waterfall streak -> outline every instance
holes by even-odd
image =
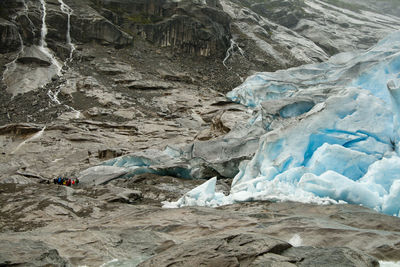
[[[34,134],[34,135],[29,138],[25,140],[16,147],[16,149],[15,149],[10,153],[13,154],[18,151],[21,147],[27,143],[37,139],[41,137],[43,134],[46,128],[46,126],[44,126],[40,131]]]
[[[227,51],[226,50],[226,55],[222,63],[228,70],[232,69],[230,68],[226,65],[226,61],[233,55],[235,51],[234,49],[237,48],[239,52],[243,57],[244,55],[244,51],[239,46],[232,38],[231,41],[230,39],[231,44]]]
[[[72,43],[70,31],[71,31],[71,16],[73,12],[73,10],[67,5],[62,1],[64,0],[58,0],[58,1],[60,4],[60,8],[63,13],[67,15],[67,26],[66,41],[70,48],[70,53],[69,57],[65,63],[65,65],[67,61],[71,61],[72,59],[73,53],[75,50],[76,49],[74,44]]]
[[[46,23],[46,17],[47,13],[45,0],[40,0],[42,7],[42,21],[41,36],[39,49],[51,60],[52,65],[54,65],[57,69],[57,75],[61,77],[61,73],[62,67],[60,64],[48,48],[47,45],[46,40],[46,36],[48,32],[48,29]]]

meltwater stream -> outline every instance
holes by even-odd
[[[42,13],[43,11],[42,20],[41,37],[40,44],[40,48],[50,59],[53,65],[57,67],[57,75],[60,76],[62,75],[62,67],[55,57],[47,47],[46,39],[47,33],[47,29],[46,20],[47,12],[45,0],[40,0],[42,7]],[[66,39],[67,43],[70,48],[70,54],[68,58],[63,62],[66,67],[68,62],[72,61],[73,53],[75,50],[75,46],[72,42],[70,32],[71,27],[70,22],[71,15],[73,10],[61,0],[57,0],[60,4],[60,8],[63,13],[67,15],[67,26]],[[47,94],[51,101],[58,105],[62,104],[58,97],[60,91],[60,87],[54,92],[49,89]],[[75,118],[80,118],[80,112],[76,110],[72,107],[68,105],[64,104],[64,106],[76,113]]]
[[[235,53],[235,48],[239,52],[242,57],[244,57],[244,50],[236,43],[234,39],[231,39],[230,42],[230,47],[227,49],[225,57],[222,62],[222,63],[227,70],[232,70],[232,67],[228,67],[227,62]],[[239,74],[235,72],[236,76],[237,75],[241,82],[243,82],[244,79]]]
[[[42,7],[42,19],[41,36],[39,48],[50,60],[53,66],[57,67],[57,75],[62,75],[62,66],[55,57],[47,46],[46,40],[47,32],[46,17],[47,13],[46,8],[46,4],[44,0],[40,0]],[[72,9],[67,6],[62,0],[59,0],[61,11],[67,15],[67,35],[66,37],[67,43],[70,47],[70,55],[64,64],[65,66],[67,61],[71,61],[75,47],[71,41],[70,32],[70,16],[72,13]],[[11,62],[6,65],[6,69],[3,74],[3,78],[8,75],[8,73],[13,71],[16,67],[16,62],[19,57],[23,52],[25,48],[23,42],[21,35],[19,33],[19,37],[21,45],[20,50],[15,59]],[[42,136],[47,126],[44,126],[41,130],[36,133],[19,144],[11,153],[12,154],[16,153],[18,150],[26,144],[39,138]],[[59,88],[54,94],[50,89],[47,93],[52,102],[60,105],[62,104],[58,98]],[[76,118],[79,118],[80,112],[76,110],[72,107],[65,105],[68,108],[76,113]],[[27,5],[24,0],[23,4],[25,9],[24,12],[28,13],[29,9]],[[29,22],[30,20],[28,16]]]
[[[39,44],[37,45],[28,43],[24,44],[24,39],[20,36],[21,48],[15,59],[13,61],[6,65],[6,69],[3,73],[2,81],[7,86],[6,90],[14,97],[19,94],[23,94],[30,91],[35,90],[42,87],[51,81],[52,77],[56,75],[61,75],[61,64],[60,64],[47,46],[46,39],[47,32],[46,19],[46,7],[45,2],[41,0],[39,5],[41,15],[40,36]],[[23,16],[33,29],[37,28],[29,18],[29,5],[24,1],[22,1],[22,9],[18,10],[12,20],[15,25],[19,28],[20,21],[19,17]],[[32,57],[37,58],[45,64],[38,64],[40,65],[31,64]]]
[[[229,70],[232,69],[228,67],[226,63],[229,58],[235,53],[235,48],[237,49],[242,56],[244,56],[244,52],[242,48],[232,39],[231,38],[230,43],[231,43],[229,48],[227,49],[225,58],[224,58],[222,62],[225,67]]]

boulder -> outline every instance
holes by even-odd
[[[138,81],[134,81],[127,84],[125,85],[130,89],[149,90],[156,90],[160,89],[162,90],[171,89],[173,86],[173,84],[169,82],[153,80],[142,80]]]
[[[17,60],[18,63],[27,64],[36,64],[40,66],[47,67],[49,67],[52,63],[50,58],[37,46],[27,46],[29,47],[25,47],[23,51],[19,56]]]
[[[114,202],[122,203],[126,203],[130,204],[140,200],[143,196],[142,197],[142,192],[138,190],[125,189],[121,190],[121,188],[117,188],[109,187],[108,188],[111,192],[100,197],[100,199],[104,200],[111,203],[116,203]]]

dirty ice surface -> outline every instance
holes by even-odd
[[[178,207],[190,205],[215,206],[250,200],[298,201],[323,204],[344,202],[366,206],[387,214],[399,216],[400,202],[400,160],[399,151],[400,139],[399,135],[400,89],[400,32],[394,32],[369,50],[335,55],[326,62],[298,67],[271,73],[259,73],[250,77],[241,85],[228,94],[229,99],[249,107],[261,110],[262,118],[266,134],[261,137],[258,148],[252,160],[242,163],[240,171],[234,178],[229,196],[214,191],[216,179],[212,179],[189,192],[176,202],[164,203],[164,207]]]

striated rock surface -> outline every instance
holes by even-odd
[[[173,47],[178,51],[200,56],[222,56],[225,52],[229,44],[230,32],[229,25],[230,21],[230,17],[222,11],[218,1],[171,1],[167,0],[133,1],[117,1],[93,1],[101,7],[106,8],[101,11],[103,15],[127,31],[141,36],[145,39],[162,47]]]
[[[170,263],[180,264],[202,262],[212,265],[216,263],[251,266],[260,266],[285,264],[289,266],[331,266],[336,263],[342,266],[377,266],[377,260],[398,261],[400,253],[400,218],[379,214],[367,208],[350,205],[334,205],[320,206],[311,204],[258,202],[236,204],[217,208],[189,207],[178,209],[162,209],[159,204],[159,200],[171,200],[197,185],[200,181],[146,175],[142,175],[133,180],[117,179],[110,185],[65,187],[53,184],[0,184],[1,219],[0,224],[0,239],[10,241],[0,243],[1,260],[19,264],[22,260],[34,263],[36,258],[52,259],[52,264],[61,264],[65,261],[72,266],[80,265],[97,266],[115,259],[120,263],[133,266],[142,262],[142,266],[166,265]],[[30,254],[18,259],[5,252],[10,250],[13,244]]]
[[[273,39],[274,31],[279,30],[280,25],[290,30],[281,33],[281,36],[287,34],[295,36],[298,34],[307,40],[316,45],[329,55],[335,54],[339,52],[352,51],[356,49],[365,49],[375,44],[375,43],[400,26],[396,17],[379,11],[385,8],[384,5],[390,5],[390,3],[376,3],[372,4],[371,1],[362,1],[356,2],[350,1],[332,1],[328,0],[322,1],[303,1],[297,0],[279,1],[273,0],[259,1],[235,0],[234,2],[242,6],[247,6],[250,10],[247,12],[253,12],[252,17],[256,18],[253,23],[257,21],[261,23],[260,17],[264,18],[265,30],[271,33],[271,39]],[[225,1],[226,5],[233,7],[229,2],[232,1]],[[393,9],[397,9],[397,5],[391,3]],[[308,50],[300,49],[304,54]],[[318,57],[310,57],[313,61]],[[285,41],[290,39],[285,37]]]
[[[0,53],[14,52],[18,50],[21,44],[20,42],[18,30],[16,26],[10,22],[6,20],[0,18],[0,34],[1,38],[0,45]]]
[[[314,266],[378,266],[377,260],[372,257],[348,248],[337,248],[325,249],[309,247],[292,247],[289,243],[270,237],[261,237],[255,234],[238,234],[219,237],[214,237],[201,239],[186,242],[180,245],[174,246],[137,266],[154,266],[158,265],[165,266],[183,266],[191,264],[207,266]]]

